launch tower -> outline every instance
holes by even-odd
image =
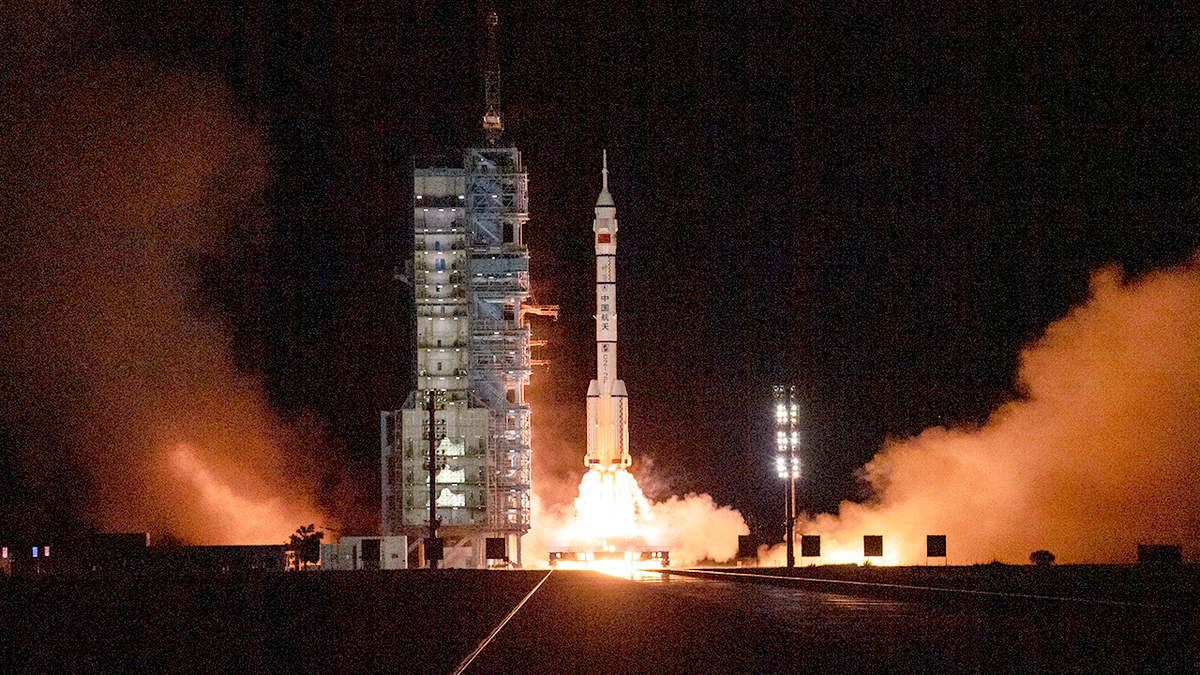
[[[527,177],[518,148],[501,144],[502,126],[498,96],[499,74],[494,51],[497,16],[488,16],[489,48],[483,128],[486,146],[465,149],[461,166],[416,166],[413,171],[413,275],[417,382],[402,409],[381,413],[381,534],[409,536],[411,560],[416,563],[419,544],[428,531],[430,479],[433,475],[439,533],[444,542],[444,567],[486,567],[485,538],[505,538],[510,557],[521,566],[520,539],[530,528],[530,413],[524,393],[533,365],[528,316],[557,314],[557,308],[530,304],[529,255],[522,236],[528,217]],[[432,431],[423,403],[432,389],[441,403]],[[437,440],[435,467],[430,471],[428,450],[431,431]]]

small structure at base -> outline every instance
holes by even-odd
[[[352,536],[342,537],[337,544],[322,544],[320,570],[327,571],[387,570],[407,569],[407,536],[400,535],[383,537],[364,537]]]
[[[1173,565],[1181,565],[1183,561],[1182,558],[1182,548],[1178,545],[1149,545],[1139,544],[1137,548],[1138,564]]]

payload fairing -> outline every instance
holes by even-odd
[[[628,467],[631,463],[628,446],[628,398],[624,382],[617,378],[617,316],[615,270],[617,242],[617,223],[615,206],[607,186],[607,171],[606,150],[603,155],[602,190],[596,204],[593,224],[597,273],[596,294],[596,329],[597,377],[590,382],[587,397],[587,452],[584,465],[590,469],[614,471]]]

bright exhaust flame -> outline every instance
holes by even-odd
[[[590,469],[584,476],[579,488],[579,497],[575,500],[576,518],[576,529],[585,536],[645,534],[639,526],[650,512],[649,502],[644,496],[635,478],[624,469],[609,471]]]
[[[562,569],[582,569],[595,571],[612,576],[626,578],[640,578],[645,570],[653,569],[651,566],[628,560],[618,559],[610,560],[572,561],[561,561],[556,566]]]
[[[628,577],[637,569],[654,563],[643,561],[641,551],[626,550],[632,541],[640,540],[643,545],[654,534],[648,527],[650,504],[643,494],[635,478],[624,469],[609,470],[590,469],[583,477],[575,503],[575,518],[559,533],[571,542],[570,550],[579,550],[576,554],[561,559],[555,564],[565,568],[586,568],[615,576]]]
[[[737,554],[738,536],[749,532],[740,512],[730,507],[717,505],[710,495],[690,493],[656,502],[645,497],[635,477],[625,470],[606,472],[593,469],[583,476],[573,507],[556,508],[543,504],[538,495],[534,494],[534,527],[526,541],[530,551],[568,551],[556,564],[565,568],[610,569],[611,573],[626,577],[640,569],[661,569],[660,558],[607,561],[579,560],[575,553],[597,549],[602,543],[625,538],[622,550],[633,550],[669,553],[670,566],[688,566],[704,562],[719,563],[731,560]],[[538,565],[546,564],[547,556],[535,556]]]

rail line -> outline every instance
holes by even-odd
[[[982,598],[1048,601],[1129,607],[1164,609],[1187,609],[1168,605],[1093,598],[1082,598],[953,588],[845,580],[781,576],[712,570],[662,570],[662,574],[672,574],[702,578],[718,578],[728,580],[744,580],[745,582],[792,586],[803,586],[831,591],[839,586],[847,589],[854,588],[911,593],[955,595]]]
[[[551,569],[534,587],[490,633],[476,646],[474,650],[463,659],[452,673],[452,675],[462,675],[474,660],[533,595],[555,570]]]

